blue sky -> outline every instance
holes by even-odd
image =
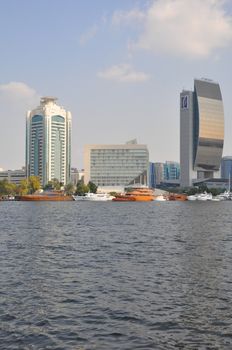
[[[58,102],[72,112],[73,124],[72,165],[82,169],[83,163],[83,144],[122,143],[134,138],[140,143],[148,145],[151,161],[179,160],[179,93],[183,88],[193,89],[193,78],[205,77],[218,81],[221,87],[224,102],[225,116],[225,136],[224,155],[232,155],[232,103],[231,99],[232,83],[232,1],[209,0],[47,0],[9,0],[0,2],[0,123],[0,168],[8,169],[18,168],[24,165],[25,143],[25,115],[27,110],[36,107],[39,103],[40,96],[52,95],[58,97]]]

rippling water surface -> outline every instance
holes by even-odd
[[[62,202],[52,203],[0,202],[0,349],[33,349],[88,350],[179,349],[232,349],[232,202],[217,202],[111,203]]]

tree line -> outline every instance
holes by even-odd
[[[21,180],[18,185],[10,182],[6,179],[0,181],[0,196],[11,196],[32,194],[41,189],[40,179],[36,176],[30,176],[29,178]],[[90,182],[86,185],[84,184],[83,180],[78,181],[77,185],[75,186],[71,183],[69,183],[65,186],[56,179],[53,179],[44,186],[43,190],[55,190],[57,191],[63,189],[67,194],[72,195],[70,194],[84,195],[88,192],[97,193],[97,187],[94,183]]]

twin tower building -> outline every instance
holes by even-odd
[[[71,113],[67,111],[56,103],[57,99],[52,97],[43,97],[41,99],[40,106],[33,110],[27,113],[26,126],[26,171],[27,177],[32,176],[39,176],[42,186],[44,186],[50,181],[57,178],[61,183],[66,184],[70,182],[71,162]]]
[[[180,187],[188,187],[192,186],[196,183],[219,176],[219,171],[222,155],[224,139],[224,117],[222,97],[219,84],[210,80],[202,79],[194,79],[194,91],[182,91],[180,95],[180,168],[181,172]],[[43,187],[51,180],[56,178],[63,184],[70,182],[71,162],[71,113],[67,111],[56,103],[57,98],[47,97],[41,98],[40,106],[33,110],[28,112],[26,126],[26,169],[27,177],[32,175],[39,176]],[[93,180],[89,174],[89,180]]]

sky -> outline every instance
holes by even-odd
[[[25,164],[25,118],[27,110],[37,107],[42,96],[54,96],[58,98],[58,103],[72,113],[72,166],[82,169],[83,165],[83,149],[85,144],[121,144],[136,137],[139,144],[147,144],[151,162],[179,161],[179,95],[182,89],[193,89],[194,78],[208,78],[219,82],[223,97],[225,117],[225,132],[224,155],[232,156],[232,0],[39,0],[7,0],[0,3],[0,169],[19,169]]]

